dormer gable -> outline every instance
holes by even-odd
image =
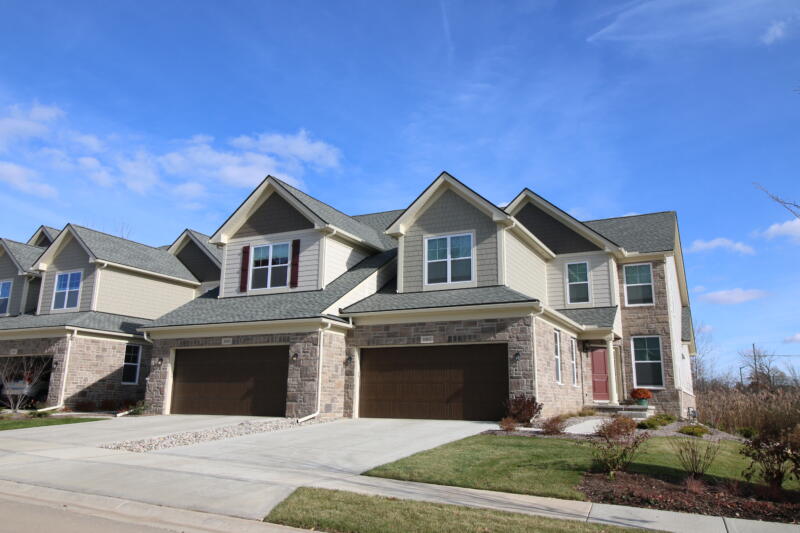
[[[221,252],[217,246],[210,244],[208,236],[194,230],[186,229],[181,234],[167,250],[179,259],[201,283],[219,281],[221,268]]]
[[[27,242],[28,245],[45,248],[52,244],[60,232],[56,229],[51,227],[42,225],[35,232]]]

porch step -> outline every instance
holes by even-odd
[[[655,413],[655,406],[625,405],[593,404],[586,406],[593,409],[602,415],[617,415],[626,416],[638,420],[642,420],[654,415]]]

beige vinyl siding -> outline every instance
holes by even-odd
[[[324,247],[324,284],[328,284],[367,257],[368,254],[362,250],[354,248],[334,237],[325,237],[326,241]]]
[[[319,288],[319,276],[320,244],[322,236],[318,231],[313,229],[297,232],[292,232],[247,239],[237,239],[226,244],[223,284],[221,291],[221,297],[239,296],[243,295],[239,290],[241,266],[242,248],[246,246],[255,246],[263,244],[289,242],[295,239],[300,239],[300,261],[298,275],[298,285],[295,289],[290,288],[271,290],[259,290],[250,292],[250,294],[263,294],[267,293],[315,290]]]
[[[548,264],[548,295],[549,305],[554,308],[606,307],[614,305],[612,302],[608,254],[604,253],[582,255],[578,254],[565,256],[558,256]],[[588,262],[590,289],[590,303],[568,304],[566,290],[566,264],[571,263],[584,262]]]
[[[110,267],[106,267],[100,270],[96,307],[96,311],[143,318],[154,319],[192,300],[195,295],[195,287],[182,285],[161,279]]]
[[[89,256],[82,247],[73,237],[69,236],[66,242],[43,274],[41,306],[40,314],[56,313],[74,311],[90,311],[94,289],[95,273],[95,266],[89,262]],[[78,309],[52,311],[51,307],[54,294],[56,276],[57,272],[66,272],[79,270],[83,272],[81,284],[80,302]]]
[[[375,293],[395,277],[397,266],[396,260],[394,260],[372,274],[365,280],[360,283],[323,312],[327,314],[338,314],[339,310],[347,307]]]
[[[547,264],[545,260],[510,231],[505,231],[505,240],[506,284],[511,288],[529,296],[539,299],[543,304],[547,305]]]
[[[404,238],[403,255],[403,292],[416,292],[424,290],[449,289],[460,286],[475,286],[475,284],[446,284],[425,286],[423,281],[424,241],[425,237],[447,234],[475,232],[475,262],[474,269],[477,279],[477,286],[490,286],[498,284],[497,236],[496,223],[488,216],[450,189],[446,189],[442,194],[431,199],[428,205],[423,207],[420,214],[407,231]]]
[[[18,275],[19,270],[8,255],[2,250],[0,250],[0,281],[6,281],[10,280],[12,284],[8,309],[8,314],[12,316],[16,315],[20,313],[20,305],[24,284],[24,277]]]

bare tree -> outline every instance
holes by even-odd
[[[691,358],[692,369],[692,373],[694,381],[694,388],[698,391],[703,391],[708,389],[715,377],[716,358],[714,352],[713,338],[710,327],[701,322],[693,322],[696,350],[696,355]]]
[[[742,370],[746,370],[748,379],[751,386],[755,388],[772,388],[776,386],[783,385],[786,380],[786,375],[778,366],[775,355],[759,347],[754,344],[751,350],[744,350],[739,352],[740,363]]]
[[[766,194],[774,201],[786,209],[796,217],[800,219],[800,204],[796,201],[791,201],[781,197],[771,192],[761,185],[756,183],[756,187],[763,191]]]
[[[12,356],[8,357],[0,357],[0,383],[5,405],[13,411],[16,412],[28,402],[32,400],[40,386],[43,378],[50,367],[51,360],[47,357],[37,356]]]

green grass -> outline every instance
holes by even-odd
[[[571,532],[626,532],[631,530],[622,528],[589,524],[578,521],[564,520],[491,510],[364,495],[348,492],[322,489],[300,488],[280,504],[266,517],[265,521],[299,528],[340,533],[474,533]]]
[[[484,435],[478,435],[410,456],[395,462],[380,466],[365,473],[371,476],[438,484],[570,499],[585,500],[585,496],[575,488],[579,483],[583,474],[591,468],[591,453],[589,447],[572,440]],[[631,467],[632,471],[677,481],[683,479],[685,475],[668,443],[669,438],[653,438],[647,442]],[[730,441],[723,441],[718,455],[708,474],[715,477],[742,480],[741,473],[749,461],[738,453],[740,444]],[[800,482],[794,480],[785,484],[785,488],[798,490]]]
[[[102,418],[89,418],[67,417],[47,417],[45,418],[11,419],[0,419],[0,431],[7,430],[21,429],[35,427],[69,424],[88,422],[103,420]]]

